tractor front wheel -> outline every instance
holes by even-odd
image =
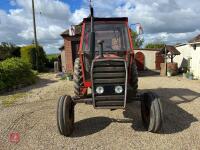
[[[74,125],[74,104],[71,98],[71,96],[63,95],[65,96],[61,96],[58,101],[57,110],[57,123],[58,129],[61,135],[68,136],[70,136],[73,131]]]
[[[75,96],[79,96],[78,97],[86,95],[88,93],[84,93],[84,95],[81,90],[81,89],[83,86],[83,75],[81,67],[80,60],[79,58],[76,58],[74,64],[74,74],[73,78],[74,82],[74,92]]]
[[[159,98],[155,93],[149,92],[148,93],[144,93],[143,98],[143,100],[141,102],[141,113],[144,126],[147,130],[147,131],[154,132],[158,132],[161,128],[162,126],[163,116],[161,102]]]

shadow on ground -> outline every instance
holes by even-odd
[[[158,71],[156,70],[146,70],[144,71],[139,71],[138,73],[139,77],[143,77],[152,76],[160,76],[160,73],[158,69]]]
[[[161,89],[156,89],[150,90],[156,93],[160,96],[162,102],[164,117],[163,124],[163,128],[160,134],[171,134],[180,132],[190,127],[191,123],[198,121],[194,116],[185,110],[178,106],[178,104],[191,102],[191,101],[195,100],[200,97],[200,93],[195,92],[188,89],[177,89],[163,88],[159,88]],[[125,119],[119,120],[114,119],[105,117],[97,117],[89,118],[79,121],[75,123],[75,129],[74,133],[71,137],[78,137],[90,135],[100,131],[104,129],[108,126],[111,124],[109,123],[115,122],[132,123],[132,128],[136,131],[145,131],[145,128],[143,126],[140,111],[140,102],[133,102],[128,104],[127,105],[126,109],[123,113]]]
[[[194,116],[185,110],[181,108],[181,107],[177,105],[183,103],[188,103],[197,99],[200,98],[200,93],[195,92],[189,89],[179,88],[161,88],[157,89],[150,90],[156,93],[160,96],[163,108],[164,119],[163,122],[163,130],[159,133],[164,134],[170,134],[180,132],[190,127],[191,123],[194,122],[199,121]],[[128,104],[125,112],[124,110],[124,116],[133,119],[133,123],[132,126],[134,130],[141,131],[145,131],[145,130],[142,125],[141,117],[140,112],[140,102],[134,102],[129,105]],[[144,90],[140,92],[145,92],[145,90]]]
[[[73,133],[72,137],[80,137],[90,135],[98,132],[104,129],[112,123],[114,122],[121,123],[132,123],[132,119],[124,118],[126,119],[116,119],[105,117],[99,116],[101,117],[94,117],[81,120],[75,123],[75,129]]]

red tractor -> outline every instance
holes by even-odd
[[[68,95],[61,96],[58,102],[57,111],[57,121],[60,134],[66,136],[70,136],[73,131],[74,125],[74,108],[77,103],[81,103],[92,104],[95,109],[125,109],[128,102],[135,101],[141,101],[141,111],[143,123],[146,129],[151,132],[156,132],[160,130],[162,125],[162,109],[160,100],[158,96],[151,92],[140,94],[137,93],[138,83],[138,76],[136,64],[134,58],[134,53],[132,40],[130,30],[128,26],[128,18],[93,18],[93,9],[91,6],[91,16],[83,19],[82,27],[82,31],[79,52],[79,58],[76,59],[74,63],[74,90],[75,96],[72,97]],[[91,88],[91,94],[88,94],[88,88]]]

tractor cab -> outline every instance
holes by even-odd
[[[128,31],[128,25],[127,27],[128,18],[95,18],[94,21],[95,41],[95,56],[96,56],[100,55],[101,47],[101,43],[103,47],[103,54],[114,54],[118,55],[118,53],[124,54],[126,51],[131,49],[130,44],[129,36]],[[90,36],[91,27],[90,20],[87,18],[85,18],[83,22],[83,28],[84,33],[82,39],[83,37],[83,42],[82,46],[83,52],[88,53],[90,52]]]

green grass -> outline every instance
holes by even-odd
[[[56,58],[60,55],[58,54],[47,54],[47,57],[49,60],[53,58]]]
[[[27,94],[26,92],[21,92],[23,93],[17,93],[12,95],[6,96],[0,96],[0,100],[2,100],[2,105],[5,107],[9,107],[13,105],[13,103],[14,105],[16,101],[21,98],[25,97]]]

